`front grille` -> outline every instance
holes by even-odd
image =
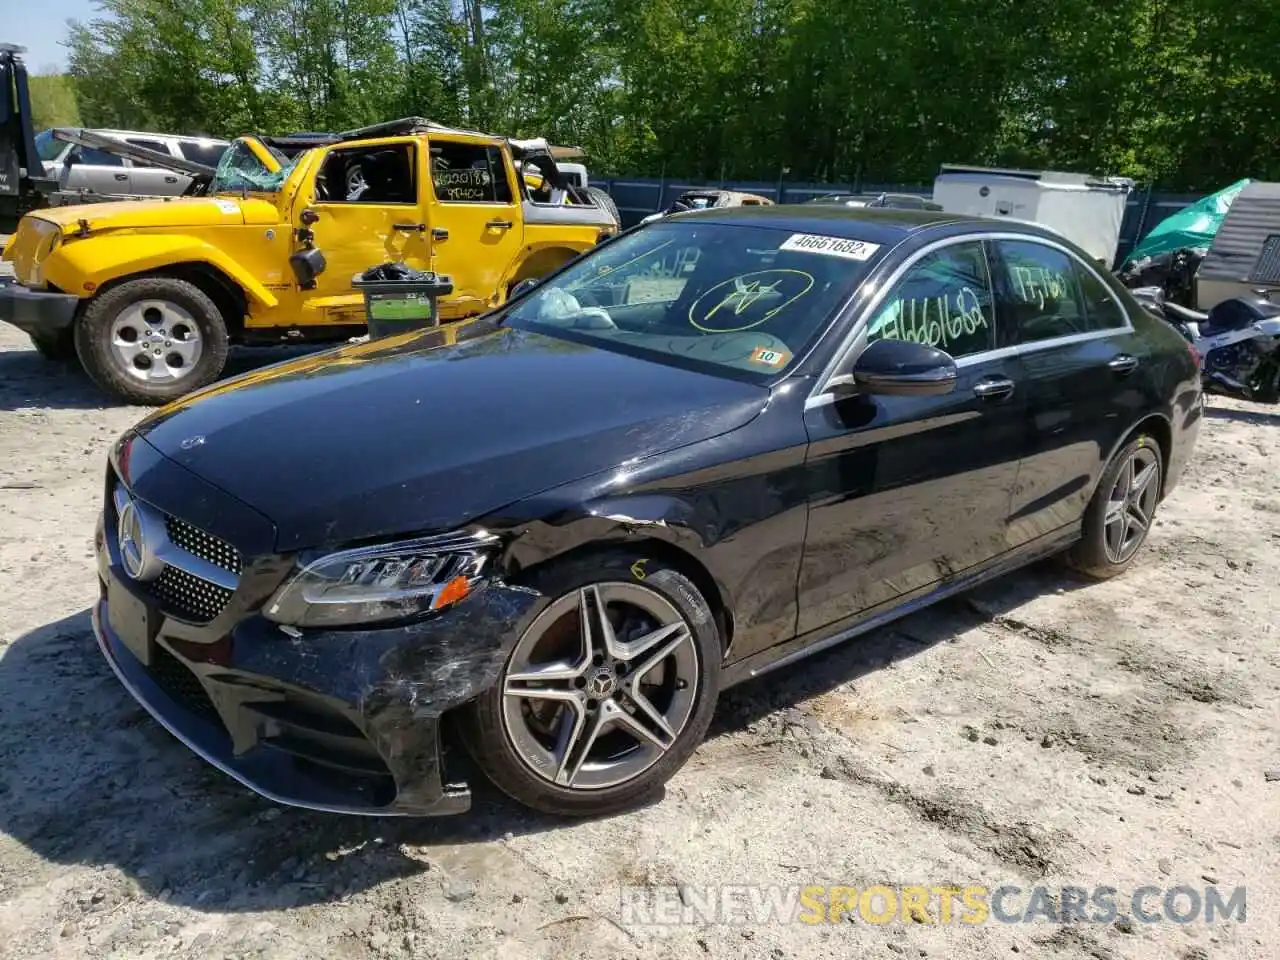
[[[197,557],[224,570],[237,575],[241,572],[242,564],[239,552],[231,545],[176,517],[166,515],[165,520],[166,530],[170,540],[177,546]]]
[[[221,718],[207,692],[194,673],[164,648],[157,644],[147,671],[152,680],[169,696],[178,703],[204,719],[222,725]]]
[[[180,617],[198,622],[209,622],[219,615],[233,596],[231,591],[173,566],[166,566],[150,588],[153,595],[164,608]]]

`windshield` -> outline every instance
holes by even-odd
[[[268,148],[280,165],[279,171],[271,171],[244,141],[236,141],[224,151],[218,163],[210,193],[247,191],[258,192],[277,192],[302,153],[290,160],[273,148]]]
[[[53,137],[52,131],[46,130],[35,136],[35,145],[39,159],[43,162],[50,162],[56,160],[68,145],[65,141],[59,140]]]
[[[765,226],[664,221],[623,236],[542,284],[512,307],[504,319],[509,325],[628,352],[639,352],[656,360],[767,380],[785,371],[810,342],[823,330],[832,314],[856,289],[878,249],[876,244],[827,236],[801,234]]]

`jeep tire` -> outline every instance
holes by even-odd
[[[230,343],[225,322],[215,303],[194,284],[171,277],[144,277],[115,285],[91,300],[75,324],[75,349],[85,370],[99,387],[128,402],[158,406],[176,399],[215,380],[223,370]]]

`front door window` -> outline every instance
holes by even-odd
[[[880,339],[899,339],[928,344],[959,358],[991,350],[995,344],[995,319],[986,258],[980,243],[963,243],[942,248],[925,256],[911,266],[873,316],[868,326],[868,343]]]

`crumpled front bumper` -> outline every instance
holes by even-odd
[[[44,290],[32,290],[10,279],[0,279],[0,322],[6,322],[30,334],[63,330],[72,324],[80,301],[77,296]]]
[[[446,781],[439,737],[441,716],[494,684],[513,643],[540,599],[536,593],[496,582],[488,584],[440,616],[409,626],[363,631],[307,631],[295,640],[258,615],[245,619],[227,636],[210,643],[181,639],[184,629],[149,607],[145,594],[122,571],[107,538],[98,537],[101,596],[93,611],[94,630],[101,651],[124,686],[166,729],[211,764],[266,798],[291,805],[330,812],[371,815],[428,816],[466,812],[471,802],[467,785]]]

